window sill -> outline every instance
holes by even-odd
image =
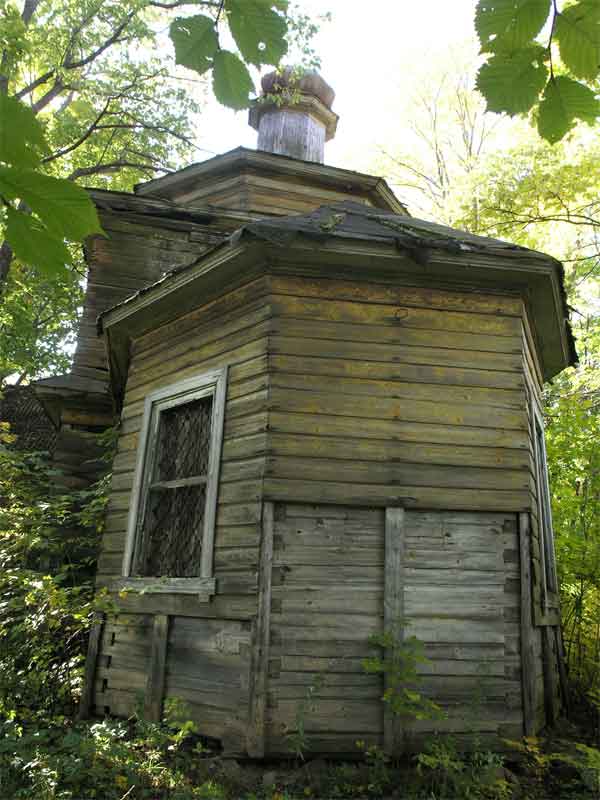
[[[211,596],[216,594],[216,578],[183,578],[123,577],[115,582],[113,588],[118,591],[130,591],[142,594],[172,594],[195,595],[199,600],[208,602]]]

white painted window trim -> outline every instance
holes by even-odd
[[[217,500],[227,384],[227,366],[188,378],[152,392],[146,397],[132,490],[120,588],[148,593],[175,593],[199,595],[201,599],[207,599],[216,592],[213,563]],[[209,395],[213,396],[210,445],[200,570],[200,576],[192,578],[137,577],[131,575],[138,535],[143,523],[150,477],[152,473],[161,412],[168,409]]]
[[[542,601],[544,606],[548,608],[548,592],[558,593],[558,583],[556,569],[551,503],[547,462],[544,427],[542,415],[536,404],[532,402],[534,454],[536,469],[536,481],[539,528],[541,570],[542,576]]]

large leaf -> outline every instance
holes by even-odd
[[[16,167],[32,168],[38,165],[41,157],[47,150],[43,129],[32,110],[15,98],[0,93],[0,162],[11,164]]]
[[[253,82],[247,69],[243,62],[233,53],[222,49],[215,55],[213,73],[213,91],[218,101],[227,106],[236,109],[247,108],[250,102],[250,95],[254,90]]]
[[[272,0],[225,0],[230,30],[245,61],[258,67],[263,64],[277,65],[288,50],[287,42],[285,38],[287,27],[285,18],[272,9],[273,4]]]
[[[203,74],[212,64],[212,59],[218,50],[218,40],[215,28],[215,21],[206,16],[198,15],[193,17],[181,18],[175,18],[170,27],[170,36],[175,48],[176,63]]]
[[[561,58],[567,68],[577,77],[592,80],[597,76],[600,70],[600,2],[596,0],[582,0],[574,5],[568,6],[557,16],[555,26],[555,35],[559,43]]]
[[[571,128],[577,119],[593,124],[600,115],[600,103],[596,98],[594,92],[586,86],[565,76],[557,76],[548,83],[539,107],[538,130],[541,136],[552,143],[559,141]]]
[[[500,53],[493,56],[480,68],[477,79],[477,88],[486,98],[488,110],[495,112],[505,112],[511,115],[528,112],[537,101],[546,84],[548,72],[543,60],[545,52],[542,47],[529,47],[511,54]]]
[[[37,219],[9,207],[6,209],[7,217],[5,236],[18,259],[24,263],[49,273],[55,273],[71,261],[70,253],[63,240],[49,233]]]
[[[6,199],[21,199],[41,219],[48,230],[54,235],[76,241],[80,241],[89,235],[102,232],[94,204],[85,190],[69,181],[48,176],[29,169],[23,170],[0,166],[0,192]]]
[[[549,15],[552,0],[479,0],[476,10],[475,25],[483,51],[516,50],[528,44],[541,30]]]

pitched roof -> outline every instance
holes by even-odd
[[[364,281],[370,272],[356,248],[370,245],[388,256],[398,253],[398,260],[390,263],[401,273],[410,264],[409,274],[415,280],[435,282],[438,278],[446,284],[478,286],[494,291],[515,290],[525,292],[539,326],[540,345],[545,361],[544,374],[549,378],[568,365],[577,364],[577,355],[569,321],[562,264],[551,256],[501,240],[477,235],[427,221],[393,213],[352,201],[324,205],[310,213],[250,221],[243,225],[224,241],[192,263],[166,273],[159,281],[143,289],[102,314],[99,319],[99,328],[115,325],[153,304],[152,324],[157,325],[165,320],[157,311],[159,302],[172,294],[172,307],[182,313],[202,296],[191,291],[191,282],[205,280],[205,276],[252,249],[251,244],[270,247],[270,259],[293,249],[302,248],[304,262],[311,252],[320,259],[336,244],[356,250],[353,255],[362,265],[359,277]]]
[[[389,209],[398,214],[408,214],[406,207],[395,195],[384,178],[315,162],[294,158],[284,155],[241,147],[206,160],[189,165],[173,173],[138,184],[134,186],[135,195],[139,197],[175,200],[197,185],[208,182],[222,175],[237,175],[247,170],[278,176],[285,179],[295,179],[345,192],[352,191],[367,196],[375,207]]]
[[[506,255],[525,253],[546,261],[559,262],[546,255],[515,244],[492,238],[481,236],[417,218],[392,213],[350,201],[325,205],[308,214],[262,219],[245,224],[232,237],[233,241],[248,236],[284,246],[290,245],[297,239],[324,241],[332,237],[393,243],[401,250],[408,251],[418,263],[426,263],[429,251],[440,250],[457,254],[472,252]]]

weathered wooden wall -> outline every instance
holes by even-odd
[[[316,280],[273,277],[271,300],[274,318],[269,344],[270,401],[268,457],[265,470],[265,496],[273,500],[344,503],[379,505],[468,510],[530,510],[533,496],[522,353],[522,302],[517,298]]]
[[[345,189],[316,185],[313,179],[293,179],[275,174],[270,175],[263,170],[253,170],[249,169],[235,175],[225,174],[220,179],[216,177],[207,182],[201,182],[192,189],[181,193],[177,197],[177,202],[186,205],[205,205],[242,210],[258,214],[271,215],[284,215],[309,212],[322,205],[351,200],[372,204],[366,192],[354,191],[349,187]]]
[[[309,746],[317,752],[356,753],[356,740],[382,745],[384,740],[383,677],[365,673],[362,660],[378,651],[369,644],[369,635],[384,631],[384,511],[353,506],[289,504],[275,505],[274,571],[279,577],[272,590],[268,735],[271,752],[287,752],[298,725],[298,709],[304,704],[302,723]],[[403,578],[399,605],[403,608],[404,637],[415,635],[423,644],[428,663],[420,666],[423,692],[446,710],[449,718],[408,723],[401,733],[404,747],[416,749],[432,731],[451,733],[460,745],[469,746],[475,737],[498,744],[499,737],[520,738],[523,728],[519,619],[519,564],[516,514],[502,513],[406,511],[403,518],[399,559]],[[316,687],[311,702],[306,702],[310,686]]]
[[[535,680],[535,709],[536,727],[540,728],[547,723],[553,723],[559,715],[564,702],[561,692],[560,670],[562,665],[562,657],[559,651],[560,631],[559,593],[548,588],[546,595],[547,603],[543,604],[542,576],[544,567],[541,556],[542,542],[538,502],[538,496],[542,489],[535,478],[533,482],[534,501],[530,512],[531,538],[532,595],[534,629],[533,634],[536,657]],[[532,473],[535,476],[535,414],[543,419],[543,402],[542,397],[543,379],[530,327],[526,324],[524,328],[524,368],[527,392],[530,461]]]
[[[266,428],[266,391],[267,346],[270,311],[266,281],[261,279],[134,343],[122,418],[121,433],[114,465],[113,490],[109,505],[97,581],[99,585],[110,585],[120,576],[137,443],[141,424],[144,398],[148,391],[227,363],[229,370],[215,544],[215,572],[218,596],[204,604],[189,596],[132,594],[118,601],[125,615],[126,626],[140,642],[147,640],[143,628],[148,615],[156,613],[172,615],[167,663],[166,693],[186,697],[199,723],[210,724],[210,735],[226,738],[233,749],[241,749],[231,703],[235,697],[236,708],[245,708],[239,694],[247,694],[250,625],[257,609],[257,572],[260,536],[264,436]],[[101,648],[95,698],[97,708],[130,713],[134,700],[127,673],[133,670],[142,682],[147,668],[147,651],[140,651],[136,664],[130,663],[135,656],[124,644],[121,650]],[[222,650],[203,644],[207,625],[223,643]],[[222,683],[222,691],[215,692],[216,683]]]
[[[378,654],[369,644],[369,635],[383,632],[384,558],[384,510],[334,505],[281,504],[275,506],[273,580],[271,608],[271,642],[269,663],[267,741],[270,752],[290,752],[290,737],[297,731],[299,707],[305,705],[303,722],[310,747],[313,751],[357,753],[356,740],[362,739],[369,744],[383,744],[382,677],[365,674],[361,659]],[[311,686],[315,687],[314,704],[306,698]]]
[[[517,736],[522,727],[519,550],[516,517],[536,512],[526,392],[523,302],[517,297],[276,276],[264,276],[133,342],[98,583],[111,586],[120,575],[135,457],[145,396],[150,391],[212,368],[229,365],[215,551],[216,596],[208,603],[177,595],[129,595],[118,600],[122,612],[106,625],[100,647],[94,701],[97,709],[130,714],[135,701],[134,687],[152,689],[147,674],[160,647],[148,644],[157,635],[153,614],[168,618],[161,638],[166,667],[166,695],[184,696],[209,735],[225,737],[233,750],[245,750],[244,726],[254,738],[252,754],[279,750],[305,690],[321,667],[339,655],[324,684],[320,718],[313,727],[318,741],[342,751],[356,734],[375,742],[383,737],[383,716],[376,681],[360,672],[360,658],[369,652],[367,636],[383,626],[384,519],[390,506],[405,507],[403,600],[411,631],[424,641],[433,663],[425,677],[426,689],[451,712],[444,726],[462,736],[470,729],[469,703],[479,685],[490,698],[480,722],[482,734]],[[534,699],[540,724],[545,718],[543,655],[544,636],[531,619],[532,660],[538,683]],[[271,545],[261,547],[261,516],[275,503]]]
[[[97,319],[98,315],[161,277],[164,272],[195,260],[210,246],[223,238],[223,233],[204,224],[147,218],[136,212],[134,199],[129,213],[100,210],[99,217],[107,237],[94,237],[89,243],[87,249],[88,274],[83,313],[79,325],[73,370],[75,374],[92,377],[105,377],[107,368],[104,342],[97,336]]]

